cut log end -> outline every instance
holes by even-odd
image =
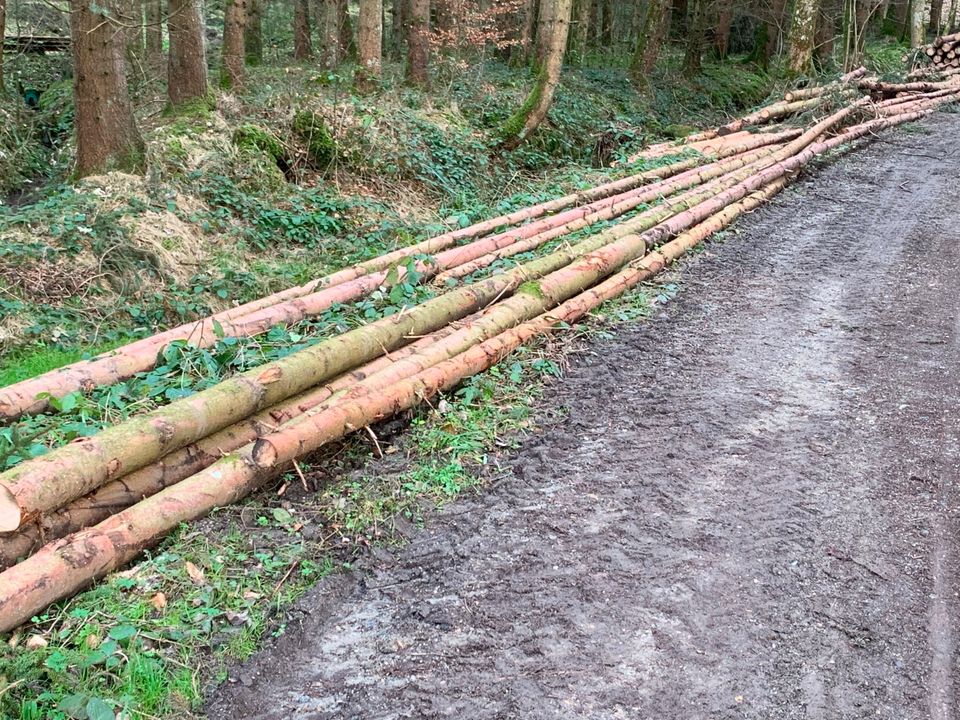
[[[7,487],[0,486],[0,532],[12,532],[19,529],[23,520],[22,516],[21,509],[14,496]]]
[[[279,454],[275,446],[269,440],[261,438],[255,444],[251,454],[254,464],[260,468],[270,468],[275,467],[279,459]]]

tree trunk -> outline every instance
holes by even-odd
[[[951,2],[948,17],[946,23],[947,32],[952,33],[956,32],[957,26],[958,0],[951,0]]]
[[[662,41],[666,37],[671,16],[671,0],[649,0],[641,29],[638,34],[635,48],[629,71],[630,77],[636,87],[645,87],[648,83],[650,74],[654,68]]]
[[[124,34],[115,24],[117,6],[106,1],[103,6],[108,15],[96,11],[87,0],[72,0],[70,16],[74,70],[75,125],[77,146],[76,175],[81,176],[113,170],[140,172],[144,167],[144,145],[135,123],[132,104],[129,96],[124,58]]]
[[[316,4],[322,45],[321,57],[323,66],[329,69],[336,67],[343,58],[343,49],[340,42],[337,11],[337,0],[317,0]]]
[[[551,34],[554,29],[553,17],[555,10],[555,4],[554,0],[541,0],[539,4],[539,11],[537,21],[537,32],[535,48],[536,66],[538,70],[543,67],[550,46]]]
[[[155,70],[161,68],[163,64],[163,21],[161,0],[147,0],[146,9],[146,49],[148,65]]]
[[[407,80],[413,84],[424,86],[428,84],[429,41],[430,23],[430,0],[410,0],[407,41],[408,45]]]
[[[247,7],[247,13],[244,24],[244,51],[246,63],[252,66],[260,66],[263,62],[263,37],[262,32],[263,0],[245,0]]]
[[[293,27],[294,37],[294,60],[303,61],[312,57],[312,47],[310,21],[310,11],[309,0],[294,0],[294,23]]]
[[[394,57],[398,58],[402,57],[403,43],[403,29],[406,21],[404,12],[405,4],[405,0],[392,0],[391,7],[391,50]]]
[[[589,30],[590,30],[591,0],[575,0],[575,8],[576,12],[575,19],[572,29],[573,33],[571,47],[572,53],[578,62],[583,62],[588,50]],[[530,23],[532,26],[534,18],[532,10],[533,1],[527,0],[531,6],[530,19]]]
[[[715,46],[717,57],[722,60],[726,58],[729,51],[729,44],[733,15],[733,5],[732,0],[720,0],[717,12],[717,17],[715,41]]]
[[[222,88],[238,91],[243,89],[245,78],[245,58],[244,45],[245,27],[247,15],[247,0],[226,0],[227,4],[225,10],[220,83]]]
[[[6,0],[0,0],[0,39],[5,38],[5,23],[6,13],[5,6]],[[3,53],[1,47],[0,50],[0,92],[3,92],[5,88],[4,79]]]
[[[929,34],[934,38],[940,36],[943,8],[943,0],[931,0],[929,25],[928,30]]]
[[[358,86],[364,89],[370,89],[378,83],[381,77],[382,47],[382,0],[360,0],[359,7],[359,70],[357,76]]]
[[[794,0],[789,36],[789,50],[788,69],[793,74],[809,74],[812,69],[813,50],[816,33],[816,19],[818,12],[818,0]]]
[[[692,0],[689,7],[691,15],[688,23],[689,29],[683,65],[684,71],[690,75],[699,74],[702,68],[702,54],[707,20],[706,5],[708,0]]]
[[[168,67],[168,95],[170,109],[174,111],[201,103],[205,105],[209,102],[209,93],[204,43],[204,26],[199,7],[199,0],[169,0],[168,11],[169,56]]]
[[[613,7],[612,0],[602,0],[601,7],[602,12],[601,29],[601,33],[600,38],[602,47],[606,49],[612,49],[613,41]]]
[[[910,7],[910,47],[917,48],[924,44],[924,18],[925,4],[924,0],[911,0]]]
[[[513,149],[525,140],[544,120],[550,107],[560,79],[564,58],[572,8],[572,0],[543,0],[542,6],[553,5],[547,13],[550,24],[550,31],[547,35],[548,46],[544,55],[544,61],[539,71],[534,87],[521,108],[506,124],[503,131],[504,139],[503,146],[507,149]]]

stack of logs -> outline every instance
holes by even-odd
[[[416,262],[423,281],[436,283],[437,295],[392,315],[329,338],[146,413],[139,414],[0,473],[0,566],[9,565],[0,575],[0,632],[11,630],[48,606],[125,564],[180,525],[248,495],[320,447],[416,405],[499,362],[519,345],[572,324],[602,303],[647,280],[715,232],[774,195],[815,158],[837,147],[868,140],[881,130],[923,117],[960,97],[960,84],[932,83],[929,89],[848,78],[779,103],[793,112],[820,109],[824,114],[803,126],[762,134],[749,131],[755,119],[765,120],[763,111],[675,144],[655,148],[658,168],[632,169],[621,179],[431,238],[308,283],[0,390],[0,422],[15,423],[20,416],[51,411],[50,398],[117,382],[153,366],[161,349],[177,338],[208,347],[221,337],[259,334],[273,325],[316,316],[335,304],[356,301],[397,280],[407,262]],[[501,259],[540,250],[539,255],[469,283],[461,279],[479,269],[505,265]],[[570,234],[593,227],[594,233],[572,239]],[[547,243],[560,238],[570,240],[548,249]],[[870,97],[855,97],[864,88]]]
[[[960,33],[938,37],[928,45],[919,48],[916,58],[916,64],[922,65],[915,69],[908,79],[912,79],[936,73],[949,75],[960,71]]]

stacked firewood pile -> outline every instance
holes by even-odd
[[[14,424],[23,415],[55,411],[50,400],[118,382],[156,365],[158,354],[174,339],[209,348],[222,338],[259,334],[273,326],[316,316],[335,305],[356,301],[401,280],[414,262],[420,282],[435,282],[436,295],[393,315],[328,338],[184,398],[127,419],[0,473],[0,569],[0,633],[14,628],[50,604],[131,561],[179,525],[250,494],[322,446],[411,407],[494,365],[523,343],[577,321],[600,304],[645,281],[712,234],[777,193],[813,159],[833,149],[868,140],[884,129],[920,118],[960,98],[960,83],[893,84],[862,80],[860,71],[833,84],[805,89],[744,118],[681,141],[648,148],[642,160],[656,159],[655,169],[632,168],[621,179],[424,240],[353,267],[0,390],[0,423]],[[755,126],[792,116],[805,118],[801,125],[757,133]],[[491,267],[500,269],[467,283],[462,278]],[[502,260],[522,253],[526,259],[512,266]]]
[[[938,74],[948,76],[960,73],[960,32],[936,38],[931,44],[920,47],[917,51],[914,62],[915,67],[907,79],[917,79]]]

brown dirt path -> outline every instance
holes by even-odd
[[[656,318],[587,349],[543,409],[547,429],[527,440],[506,475],[482,494],[451,504],[402,550],[369,558],[357,572],[325,581],[301,603],[303,622],[240,669],[208,702],[209,718],[467,718],[580,719],[757,718],[943,720],[958,716],[958,523],[960,443],[960,222],[960,114],[938,114],[918,129],[893,135],[816,173],[740,224],[738,233],[685,265],[683,293]]]

